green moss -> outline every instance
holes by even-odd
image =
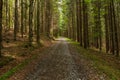
[[[39,55],[34,55],[32,58],[28,59],[26,59],[26,60],[19,64],[15,67],[11,69],[7,72],[1,76],[0,75],[0,80],[7,80],[7,79],[18,71],[19,71],[25,67],[25,65],[27,65],[29,63]]]
[[[78,50],[81,55],[82,55],[87,59],[91,60],[93,62],[93,66],[97,68],[101,73],[105,73],[111,80],[120,80],[120,70],[115,68],[116,67],[110,66],[109,62],[108,62],[96,55],[92,54],[93,53],[97,53],[95,54],[99,53],[89,49],[85,49],[79,46],[79,43],[71,41],[70,42],[71,44],[77,47]]]

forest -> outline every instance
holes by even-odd
[[[120,22],[120,0],[0,0],[0,80],[120,80]]]

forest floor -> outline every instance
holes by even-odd
[[[41,45],[39,46],[36,44],[35,39],[32,46],[30,47],[28,47],[28,45],[27,36],[24,36],[24,38],[20,38],[22,37],[18,35],[17,40],[18,41],[14,41],[13,38],[13,34],[12,36],[13,31],[10,32],[5,35],[4,33],[3,39],[3,43],[2,56],[0,59],[0,80],[5,80],[16,72],[20,69],[26,65],[35,58],[36,58],[36,56],[40,54],[40,52],[47,48],[48,47],[52,44],[52,40],[47,37],[46,37],[42,35],[40,36],[42,36],[41,41]]]
[[[22,54],[22,56],[25,56],[25,57],[18,57],[17,59],[19,65],[21,61],[24,61],[27,56],[28,61],[29,60],[30,60],[28,64],[18,71],[15,71],[15,74],[13,75],[8,79],[7,80],[120,80],[120,58],[111,57],[113,56],[111,55],[106,55],[97,51],[89,49],[87,50],[80,47],[78,43],[70,41],[68,41],[64,38],[60,38],[50,43],[46,43],[47,47],[36,47],[35,49],[31,48],[27,50],[24,49],[20,51],[25,51],[25,52],[29,54]],[[13,64],[9,63],[13,66],[11,67],[15,67],[13,65],[18,65],[13,61],[17,61],[13,59],[12,63]],[[8,70],[8,67],[7,65],[7,68],[1,68],[2,71]],[[31,61],[31,59],[28,58],[35,55],[37,55]],[[6,80],[6,77],[5,79],[3,75],[3,78],[0,78],[0,80]],[[14,48],[16,49],[10,49],[11,51],[15,51],[18,49]],[[32,54],[30,56],[29,52],[30,53]],[[21,49],[20,47],[17,48]],[[21,52],[18,54],[23,53]],[[15,55],[14,57],[16,57]],[[23,58],[23,60],[21,59]],[[22,47],[23,49],[23,46]]]

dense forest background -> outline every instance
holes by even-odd
[[[21,40],[27,43],[29,45],[27,46],[32,46],[32,43],[35,42],[39,45],[40,45],[40,40],[43,35],[48,37],[51,38],[52,38],[53,34],[54,36],[57,30],[59,19],[59,13],[58,13],[56,1],[33,0],[29,1],[30,0],[1,0],[0,3],[0,8],[1,6],[0,13],[0,29],[1,34],[0,41],[1,45],[0,46],[0,51],[4,46],[3,47],[2,42],[10,43],[12,41],[17,41]],[[1,55],[1,50],[0,53]]]
[[[15,73],[19,71],[23,72],[17,75],[21,80],[21,76],[26,75],[24,71],[28,72],[27,76],[30,70],[30,73],[35,73],[33,78],[42,78],[38,75],[45,73],[45,76],[42,75],[46,79],[51,77],[51,80],[58,80],[58,78],[58,77],[62,77],[59,80],[63,80],[61,79],[65,76],[65,80],[69,77],[73,79],[72,77],[78,78],[75,76],[79,75],[85,79],[90,76],[89,80],[120,80],[120,22],[120,0],[0,0],[0,80],[6,80],[12,76],[15,77],[9,80],[15,80],[16,76]],[[28,64],[28,67],[21,71],[21,69]],[[67,74],[68,75],[64,75],[64,73]],[[33,69],[32,72],[30,69]],[[35,69],[32,67],[36,67]],[[30,75],[30,79],[32,80]]]
[[[97,49],[101,51],[106,51],[106,53],[112,53],[114,55],[119,56],[119,48],[120,44],[119,42],[120,36],[119,36],[120,34],[119,29],[120,31],[119,22],[120,24],[119,20],[120,16],[119,11],[120,4],[119,6],[120,1],[118,0],[84,0],[80,0],[72,1],[68,0],[67,2],[65,1],[67,5],[66,7],[64,6],[63,10],[64,18],[64,22],[62,26],[67,26],[66,33],[67,31],[66,36],[74,40],[77,40],[80,44],[80,46],[83,46],[85,48],[92,48]]]
[[[36,41],[37,44],[40,44],[41,35],[44,35],[50,38],[52,38],[60,36],[65,36],[79,42],[81,47],[82,46],[85,48],[93,48],[98,49],[101,51],[106,51],[106,53],[111,53],[114,55],[119,56],[119,51],[120,41],[119,43],[120,37],[120,31],[119,33],[120,27],[120,12],[119,8],[120,6],[120,1],[118,0],[73,0],[75,1],[69,0],[20,0],[0,0],[0,56],[1,54],[1,50],[4,46],[2,45],[2,41],[10,42],[8,41],[12,40],[16,41],[19,38],[23,39],[27,38],[28,45],[31,46],[32,42]]]

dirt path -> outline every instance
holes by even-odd
[[[44,55],[30,64],[25,68],[28,70],[27,73],[23,71],[20,72],[9,79],[10,80],[105,80],[104,77],[105,76],[101,76],[97,75],[95,70],[89,67],[91,66],[87,65],[90,63],[86,61],[88,60],[84,60],[84,58],[80,55],[78,54],[76,50],[74,50],[74,48],[67,43],[64,39],[60,39],[62,40],[56,42],[56,44],[55,44],[49,48],[42,52],[46,55]],[[22,76],[21,75],[21,74],[25,76],[24,77]],[[30,71],[29,69],[32,68],[31,69]]]

